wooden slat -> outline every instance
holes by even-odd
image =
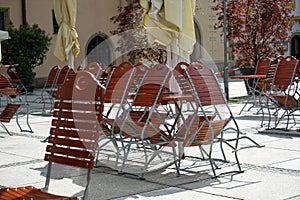
[[[99,101],[98,103],[96,102],[90,101],[89,103],[77,102],[68,102],[57,101],[54,105],[54,109],[58,109],[75,110],[92,111],[102,112],[103,106],[104,105],[101,105]]]
[[[99,122],[101,121],[102,117],[102,113],[98,112],[78,112],[66,111],[60,110],[62,111],[55,110],[53,113],[53,117],[58,118],[75,119],[80,120],[78,119],[91,120],[94,122],[98,121]]]
[[[86,159],[93,160],[95,157],[95,152],[93,152],[85,150],[85,151],[81,149],[70,149],[69,147],[65,148],[56,146],[49,145],[46,147],[46,151],[52,154],[59,154],[67,156],[75,157],[79,159],[82,158],[82,159]]]
[[[78,138],[82,140],[86,139],[91,140],[97,140],[97,139],[101,134],[102,136],[102,131],[96,129],[88,131],[89,130],[76,131],[78,130],[73,130],[57,128],[52,127],[50,130],[50,134],[53,136],[58,136],[74,138]]]
[[[69,197],[52,194],[49,193],[37,188],[30,186],[24,186],[26,187],[10,188],[4,188],[0,189],[0,199],[3,200],[22,199],[51,199],[70,200],[74,200],[78,198],[74,197]]]
[[[93,169],[94,165],[94,162],[90,160],[81,160],[73,158],[68,157],[54,156],[56,155],[45,154],[45,156],[44,160],[51,162],[54,162],[67,165],[78,167],[89,169]]]
[[[52,126],[68,128],[68,129],[72,128],[70,129],[89,130],[100,130],[101,126],[100,127],[100,122],[96,121],[89,121],[91,120],[84,121],[69,121],[61,119],[53,119],[52,122]]]
[[[48,139],[48,143],[53,143],[51,144],[66,146],[80,148],[86,149],[93,150],[97,149],[98,145],[95,141],[91,140],[90,141],[86,140],[85,141],[81,140],[75,140],[64,138],[49,137]]]
[[[10,122],[10,121],[13,117],[17,111],[20,107],[22,105],[18,104],[13,104],[9,103],[11,104],[7,104],[3,111],[1,112],[0,119],[1,122],[8,122],[6,123]]]

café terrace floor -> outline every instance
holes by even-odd
[[[208,162],[188,157],[181,162],[181,177],[176,177],[174,164],[167,168],[155,170],[145,175],[145,181],[127,174],[121,175],[105,166],[93,169],[89,196],[91,200],[113,199],[166,199],[187,199],[192,200],[207,199],[211,200],[242,199],[265,200],[300,199],[300,136],[296,131],[285,132],[265,131],[260,126],[261,116],[256,114],[256,109],[245,111],[238,115],[243,105],[246,93],[243,82],[239,81],[230,81],[229,86],[230,98],[234,100],[230,105],[242,132],[253,139],[261,145],[266,145],[262,148],[252,148],[244,149],[238,152],[239,159],[244,173],[234,174],[229,174],[213,179],[211,169]],[[0,187],[10,186],[15,187],[29,185],[42,188],[44,185],[47,162],[43,161],[46,144],[40,141],[48,136],[52,116],[44,116],[33,114],[30,118],[30,124],[35,133],[20,132],[14,119],[6,127],[14,134],[10,136],[0,129]],[[70,173],[69,169],[58,165],[54,165],[49,192],[66,195],[81,195],[84,189],[86,177],[83,172]],[[199,155],[199,148],[186,148],[184,154],[194,156]],[[223,171],[231,170],[234,159],[229,156],[231,162],[221,165]],[[29,96],[30,100],[35,99],[40,91],[35,90],[34,94]],[[241,147],[252,143],[247,140],[240,140]],[[22,117],[20,123],[25,123]],[[216,156],[218,149],[215,145]]]

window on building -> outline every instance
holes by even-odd
[[[0,8],[0,30],[7,30],[7,29],[9,25],[10,20],[9,17],[9,13],[8,15],[9,9],[7,8]]]
[[[300,32],[299,34],[292,36],[291,41],[291,55],[298,59],[300,59]]]
[[[97,62],[100,64],[110,65],[112,60],[111,57],[111,53],[110,49],[111,49],[107,41],[105,41],[106,38],[99,35],[96,35],[89,43],[87,49],[87,63],[93,62]]]
[[[54,10],[52,10],[52,19],[53,29],[53,33],[56,34],[58,33],[59,27],[57,22],[55,16]]]

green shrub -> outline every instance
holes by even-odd
[[[11,39],[2,42],[2,46],[3,64],[17,64],[19,65],[16,69],[19,77],[24,85],[28,85],[32,84],[35,74],[33,70],[36,66],[43,64],[46,54],[49,49],[51,38],[49,35],[36,24],[31,25],[27,24],[21,25],[17,29],[11,24],[7,31],[8,31]]]

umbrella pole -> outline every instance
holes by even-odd
[[[222,19],[224,19],[223,23],[224,23],[223,29],[224,33],[223,32],[224,44],[224,70],[223,68],[224,74],[224,87],[225,91],[226,99],[229,100],[229,93],[228,82],[228,78],[229,74],[228,74],[227,57],[227,39],[226,34],[227,36],[226,28],[227,24],[226,26],[226,19],[227,21],[226,16],[227,9],[226,6],[227,8],[226,0],[223,0],[224,6],[224,11],[223,9],[224,14],[224,18]]]
[[[1,40],[0,42],[0,64],[2,60],[1,45]]]
[[[68,59],[67,63],[73,70],[74,68],[74,54],[73,56],[72,51],[70,51],[68,55]]]

